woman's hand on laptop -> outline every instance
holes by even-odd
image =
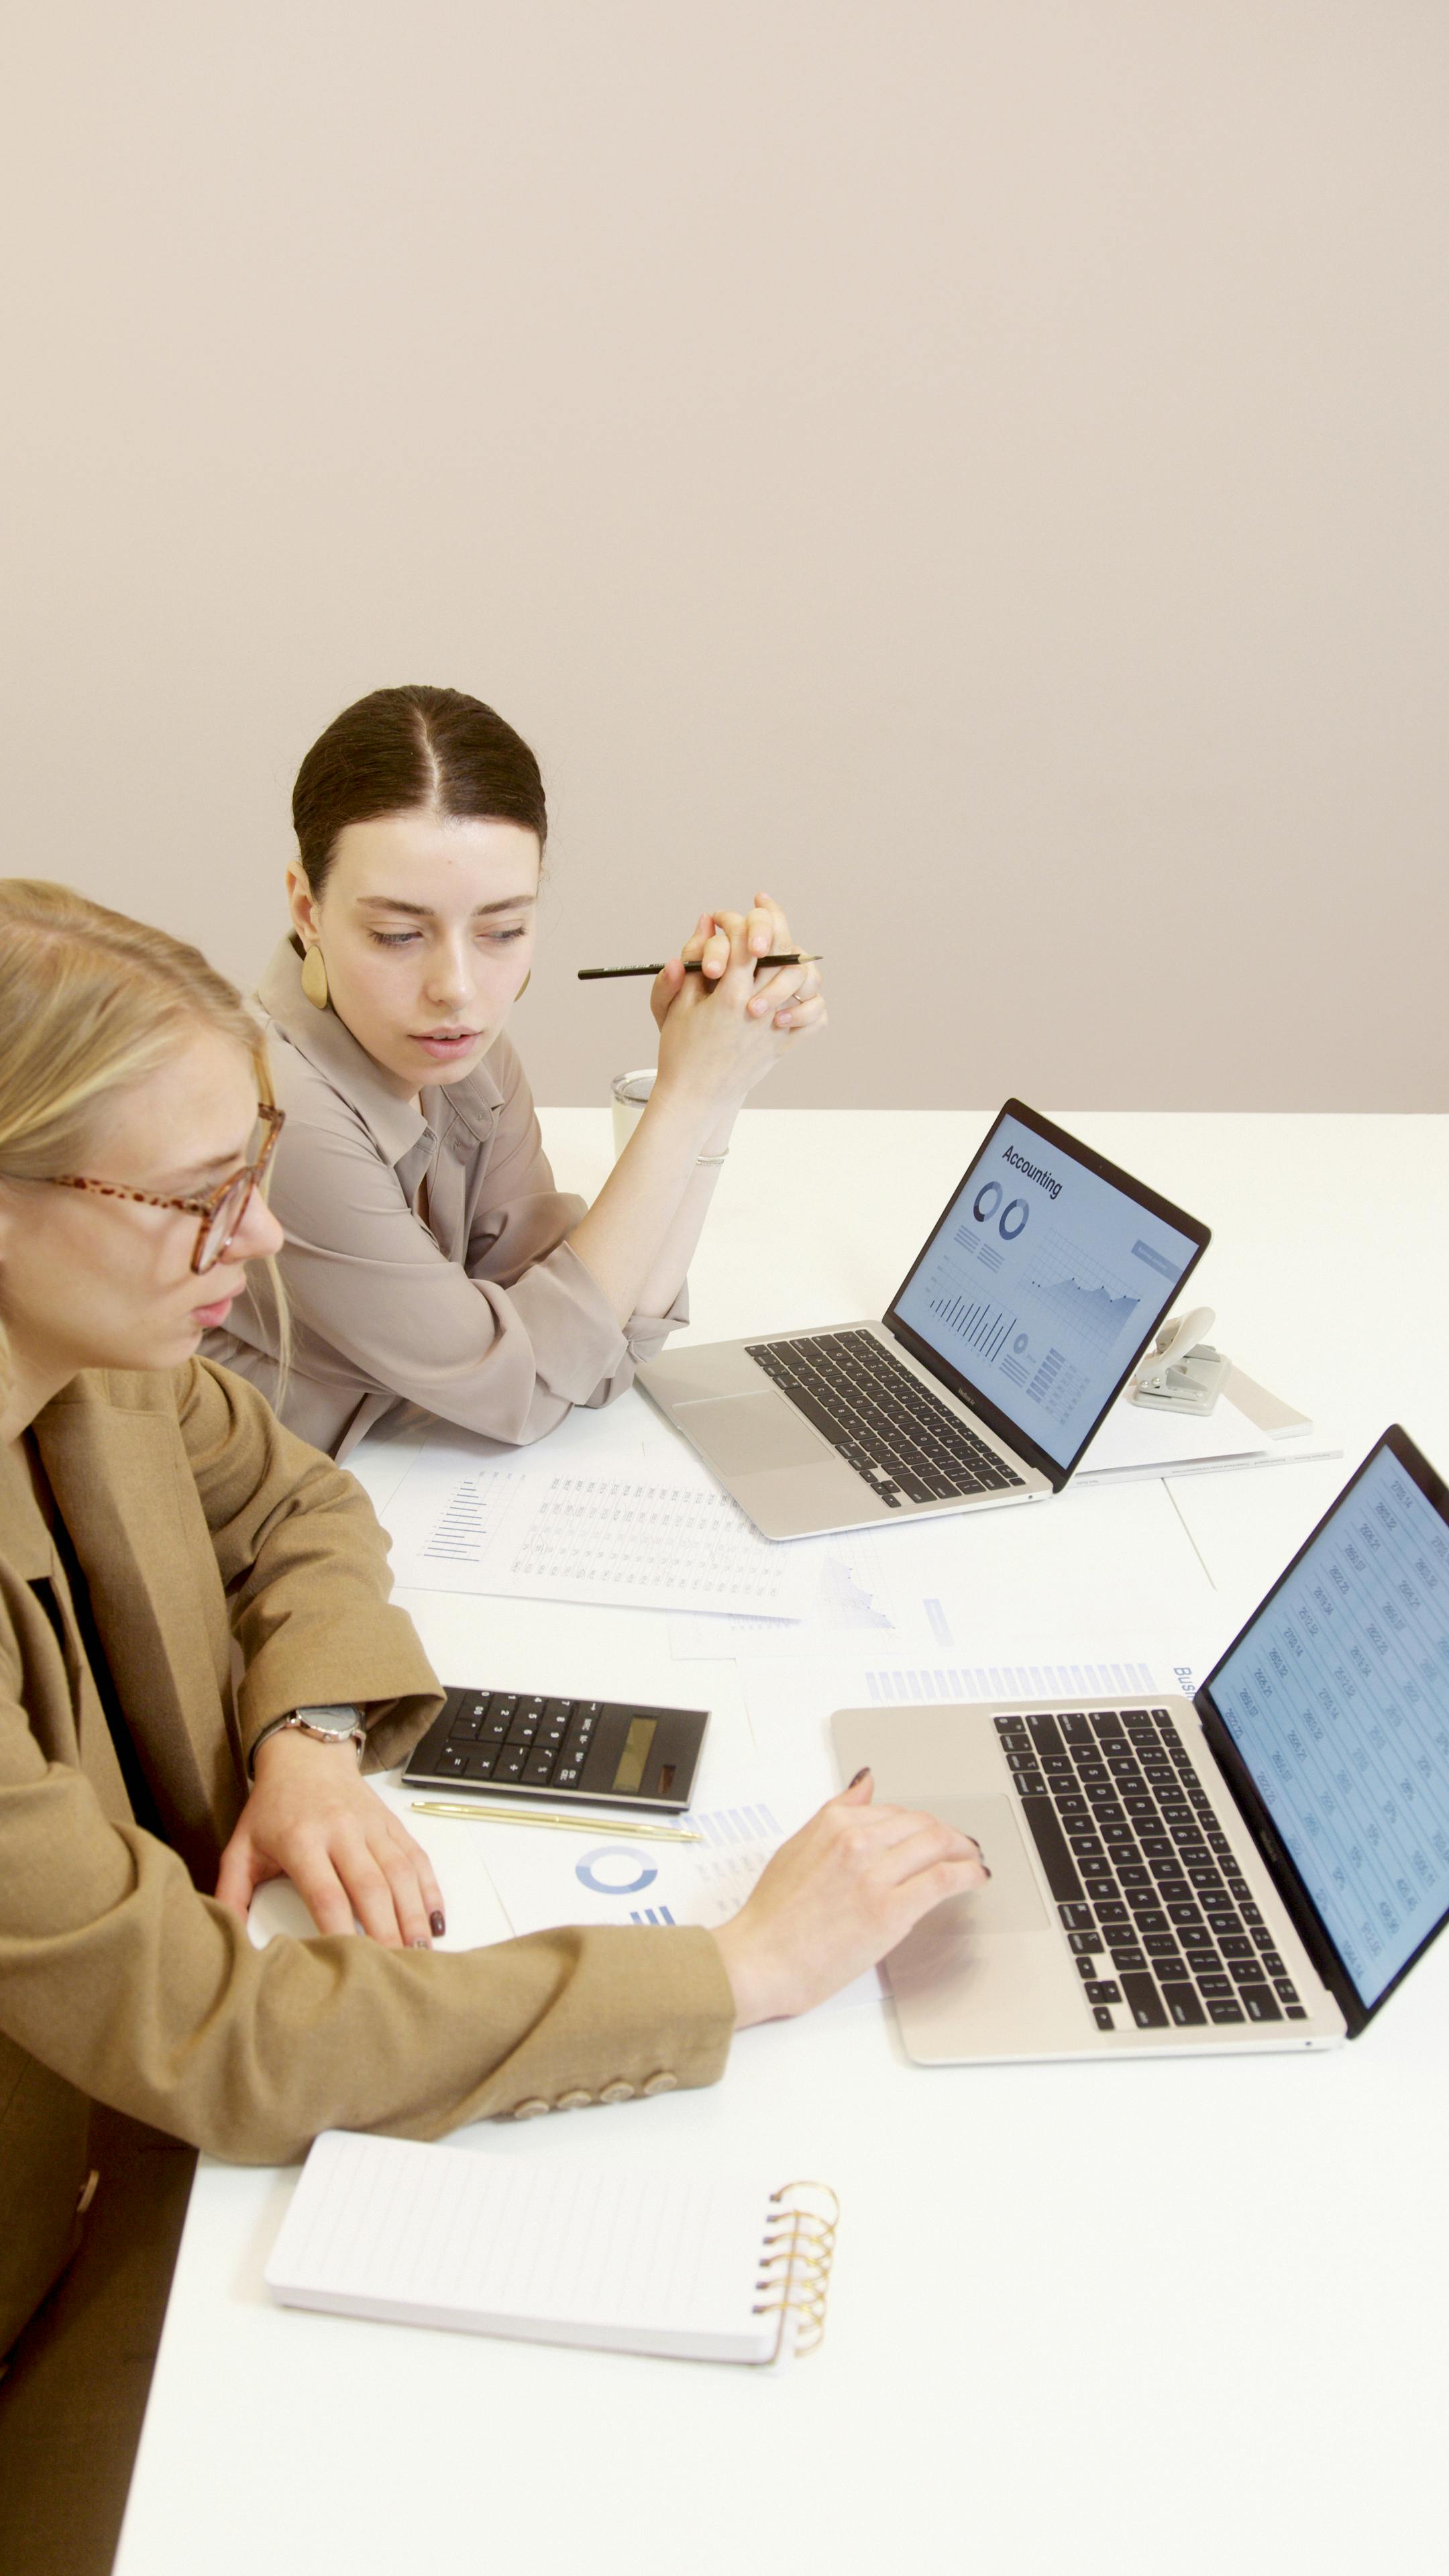
[[[925,1813],[874,1804],[871,1774],[864,1772],[811,1819],[771,1860],[742,1910],[715,1933],[736,2001],[737,2026],[800,2013],[827,1999],[895,1947],[930,1910],[948,1898],[980,1891],[990,1874],[976,1841]]]

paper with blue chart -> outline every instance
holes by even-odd
[[[514,1931],[522,1933],[566,1922],[661,1924],[722,1922],[744,1902],[769,1857],[786,1835],[761,1779],[749,1778],[727,1804],[696,1809],[678,1821],[701,1837],[696,1844],[657,1842],[611,1835],[608,1815],[599,1815],[597,1843],[578,1835],[555,1839],[500,1827],[487,1834],[486,1865]]]
[[[777,1783],[767,1765],[749,1763],[706,1776],[705,1794],[679,1823],[699,1836],[694,1844],[611,1836],[608,1816],[600,1815],[597,1841],[573,1833],[555,1836],[498,1826],[469,1828],[471,1840],[481,1844],[490,1880],[516,1935],[567,1924],[718,1926],[741,1908],[773,1853],[805,1820],[819,1800],[796,1793],[792,1765],[783,1766]],[[880,2001],[880,1983],[872,1970],[834,2000],[841,2005]]]

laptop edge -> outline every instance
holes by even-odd
[[[1011,1098],[996,1116],[890,1301],[883,1319],[674,1348],[637,1370],[637,1384],[698,1452],[766,1538],[778,1540],[1047,1499],[1065,1487],[1098,1428],[1210,1241],[1210,1229],[1019,1101]],[[1009,1121],[1025,1132],[1042,1154],[1064,1157],[1190,1246],[1190,1256],[1167,1282],[1165,1296],[1140,1300],[1148,1318],[1112,1377],[1065,1457],[1057,1457],[995,1403],[968,1366],[955,1365],[902,1314],[901,1306],[932,1254],[939,1256],[947,1221]],[[833,1448],[751,1355],[751,1347],[864,1331],[886,1348],[938,1405],[1009,1468],[1020,1482],[982,1494],[887,1504]],[[1050,1188],[1052,1176],[1013,1157],[1017,1169]]]
[[[1348,1510],[1357,1489],[1386,1455],[1397,1463],[1443,1523],[1449,1523],[1449,1489],[1399,1425],[1393,1425],[1372,1447],[1190,1701],[1165,1693],[1152,1707],[1169,1718],[1303,2002],[1304,2019],[1212,2031],[1096,2029],[1084,2013],[1052,1888],[1031,1837],[1022,1827],[996,1720],[1123,1709],[1121,1696],[838,1711],[831,1730],[842,1777],[869,1762],[882,1800],[928,1807],[977,1836],[992,1859],[993,1880],[985,1895],[940,1908],[884,1963],[905,2046],[921,2064],[1025,2058],[1323,2048],[1362,2033],[1449,1920],[1449,1901],[1366,2001],[1286,1844],[1219,1704],[1230,1668],[1325,1533]],[[1449,1802],[1449,1737],[1437,1727],[1447,1749],[1439,1789]],[[1448,1529],[1436,1545],[1449,1588]]]

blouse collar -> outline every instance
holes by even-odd
[[[319,1011],[302,991],[302,956],[291,934],[282,939],[259,980],[256,998],[269,1020],[359,1114],[381,1153],[391,1165],[397,1165],[430,1129],[437,1136],[458,1121],[482,1144],[490,1136],[504,1095],[484,1060],[465,1077],[449,1086],[423,1086],[420,1108],[394,1092],[377,1064],[330,1007]]]

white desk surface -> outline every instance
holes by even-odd
[[[720,2088],[472,2135],[489,2153],[667,2164],[685,2158],[830,2179],[845,2209],[824,2349],[783,2378],[382,2327],[274,2310],[260,2280],[292,2176],[204,2162],[194,2186],[116,2576],[498,2568],[634,2576],[658,2547],[697,2575],[900,2562],[1127,2575],[1429,2564],[1442,2523],[1443,2339],[1449,2272],[1441,2213],[1449,2098],[1449,1937],[1360,2041],[1328,2056],[921,2071],[904,2061],[884,2005],[744,2033]],[[1205,1475],[1174,1488],[1206,1570],[1190,1615],[1225,1643],[1380,1428],[1399,1417],[1441,1466],[1449,1462],[1449,1377],[1437,1353],[1449,1252],[1449,1118],[1063,1113],[1064,1123],[1211,1223],[1217,1236],[1198,1276],[1223,1348],[1342,1438],[1342,1461]],[[693,1279],[693,1332],[704,1338],[879,1313],[985,1130],[985,1114],[761,1112],[745,1117]],[[662,1622],[645,1614],[414,1595],[407,1601],[440,1664],[465,1649],[481,1680],[547,1641],[549,1684],[726,1703],[740,1688],[733,1664],[672,1664]],[[543,1121],[562,1182],[593,1193],[609,1154],[606,1113],[570,1110]],[[460,1887],[456,1827],[447,1866],[476,1937],[505,1928],[486,1884]],[[359,1462],[380,1503],[408,1460],[396,1442]],[[1081,1512],[1110,1584],[1111,1493]]]

